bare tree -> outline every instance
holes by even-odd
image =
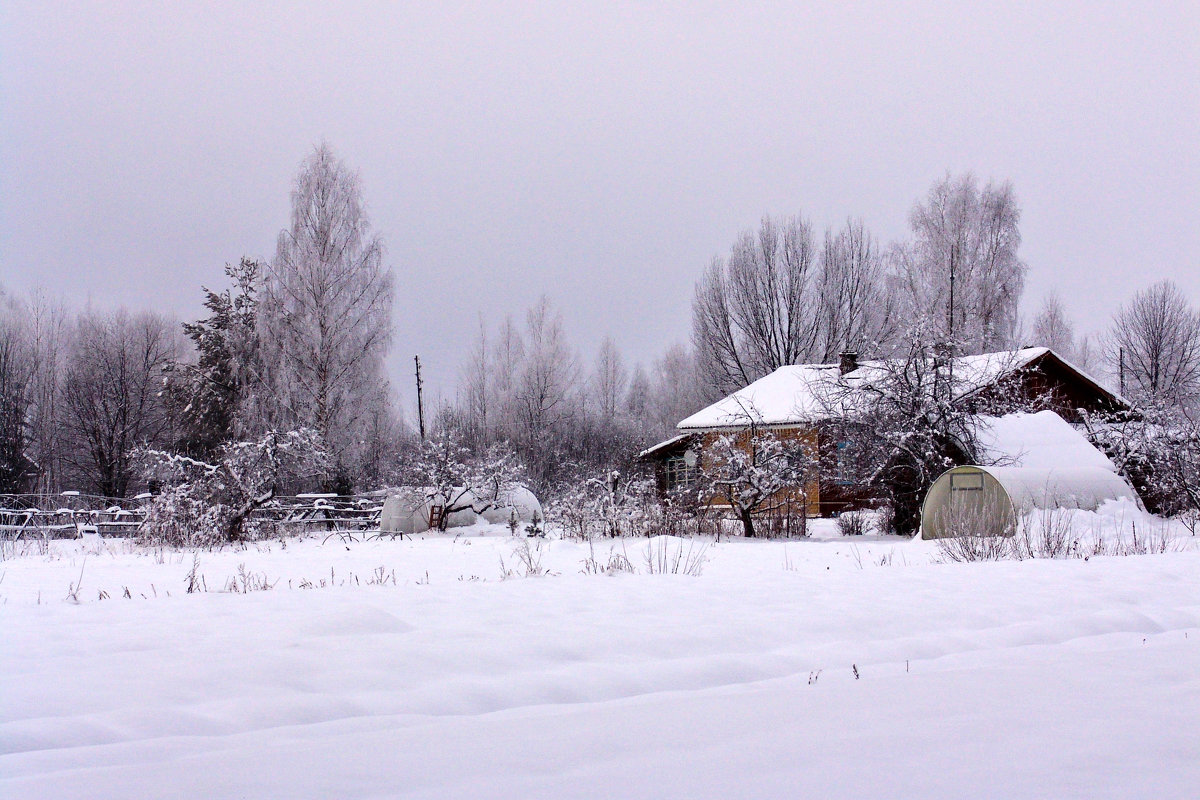
[[[884,260],[877,244],[861,221],[849,220],[844,229],[835,235],[830,229],[826,231],[818,283],[818,306],[819,336],[815,353],[819,362],[826,363],[834,361],[842,351],[873,352],[891,341],[895,333],[894,299],[887,283]]]
[[[161,392],[167,367],[179,358],[179,336],[175,323],[155,314],[144,313],[133,316],[121,311],[109,314],[86,312],[79,317],[66,370],[64,394],[67,410],[66,429],[72,439],[67,460],[100,495],[124,498],[136,476],[133,454],[136,447],[167,444],[173,439],[169,414]]]
[[[622,404],[629,381],[629,375],[621,355],[611,337],[605,337],[597,354],[592,380],[592,390],[601,418],[610,422],[616,418]]]
[[[1164,280],[1137,294],[1116,312],[1107,342],[1106,355],[1112,367],[1124,373],[1125,388],[1135,395],[1143,395],[1158,401],[1181,402],[1200,394],[1200,312],[1190,306],[1174,282]]]
[[[1075,360],[1075,346],[1074,327],[1069,319],[1058,295],[1052,292],[1045,296],[1040,310],[1033,323],[1033,344],[1048,347],[1065,358]]]
[[[26,490],[33,483],[36,476],[36,465],[30,458],[30,424],[31,394],[34,372],[34,355],[24,318],[24,307],[14,299],[6,296],[0,286],[0,492],[18,492]]]
[[[490,426],[496,423],[489,412],[493,411],[492,401],[493,391],[492,354],[489,348],[486,326],[481,314],[477,340],[470,353],[467,364],[461,377],[463,414],[466,439],[472,447],[481,448],[489,444],[491,433]]]
[[[815,301],[811,283],[817,268],[817,257],[810,224],[798,217],[778,222],[765,216],[757,233],[744,231],[733,247],[727,263],[716,258],[696,288],[692,314],[693,322],[692,339],[705,379],[720,393],[735,390],[774,370],[810,357],[817,339],[818,329],[813,311]]]
[[[516,392],[522,430],[522,444],[533,448],[542,433],[574,412],[573,396],[578,380],[578,364],[567,343],[563,331],[561,315],[555,311],[547,298],[543,297],[527,314],[526,349]]]
[[[942,337],[951,339],[966,354],[992,351],[1011,346],[1018,322],[1018,302],[1023,291],[1027,266],[1018,257],[1020,211],[1011,183],[988,183],[981,191],[975,177],[969,173],[956,177],[948,175],[932,187],[925,201],[915,205],[909,220],[916,240],[894,251],[907,317],[914,319],[936,309],[944,323]]]
[[[280,416],[287,427],[310,425],[320,432],[342,479],[352,470],[364,424],[364,398],[377,397],[385,383],[381,366],[391,338],[392,275],[383,264],[383,243],[373,232],[364,208],[359,178],[323,142],[303,163],[292,194],[292,225],[279,236],[275,261],[269,265],[260,310],[260,331],[274,371],[272,377]]]
[[[674,432],[675,426],[682,419],[694,413],[717,398],[706,393],[706,386],[702,385],[696,357],[690,348],[683,344],[677,343],[667,348],[661,357],[654,360],[649,381],[649,398],[642,415],[651,437],[657,440]]]

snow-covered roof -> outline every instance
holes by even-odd
[[[683,433],[656,444],[640,452],[636,458],[642,459],[661,451],[669,449],[691,438],[696,434],[688,433]]]
[[[839,387],[871,386],[888,376],[890,361],[861,361],[857,368],[840,377],[839,365],[804,365],[784,366],[679,422],[677,428],[683,430],[741,427],[753,422],[760,425],[788,425],[829,419]],[[954,385],[957,396],[966,396],[997,382],[1007,375],[1025,367],[1052,351],[1044,347],[1030,347],[1016,350],[953,358]],[[1072,366],[1084,378],[1099,387],[1098,383]]]
[[[998,417],[977,417],[980,423],[977,433],[981,459],[1001,466],[1048,470],[1063,470],[1080,468],[1101,469],[1115,473],[1116,469],[1110,460],[1078,431],[1053,411],[1047,410],[1035,413],[1016,413]]]
[[[681,421],[677,426],[681,430],[742,426],[752,423],[761,425],[786,424],[822,418],[827,415],[824,390],[835,387],[839,371],[836,365],[795,365],[783,367]]]
[[[812,363],[783,367],[682,420],[676,427],[683,431],[700,431],[704,429],[744,427],[753,421],[756,425],[777,426],[829,420],[838,404],[833,402],[836,397],[845,404],[844,387],[868,386],[884,379],[897,362],[879,361],[860,361],[857,368],[842,375],[838,366],[827,363]],[[1086,381],[1119,403],[1129,405],[1126,401],[1108,390],[1096,380],[1049,348],[1032,347],[956,357],[953,364],[954,390],[957,397],[965,397],[986,387],[1050,354]]]

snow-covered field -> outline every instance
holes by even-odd
[[[47,553],[8,554],[0,568],[0,796],[7,798],[748,797],[1195,797],[1200,786],[1200,551],[1186,535],[1161,555],[967,564],[941,563],[929,543],[896,539],[847,541],[820,527],[816,540],[778,542],[733,540],[707,544],[701,575],[647,574],[645,555],[699,554],[705,543],[674,540],[597,542],[594,556],[627,555],[637,574],[583,574],[588,544],[555,539],[541,544],[543,577],[527,577],[514,540],[501,528],[476,527],[464,535],[361,542],[310,539],[198,553],[194,593],[186,593],[194,554],[99,540],[55,543]]]

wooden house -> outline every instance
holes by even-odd
[[[889,373],[889,362],[861,361],[847,352],[838,364],[784,366],[677,423],[679,434],[644,451],[640,457],[654,465],[657,487],[664,497],[695,484],[715,436],[731,433],[743,434],[752,428],[770,430],[785,438],[804,438],[820,455],[819,472],[804,492],[808,514],[826,516],[871,505],[875,498],[872,488],[858,483],[848,463],[855,444],[848,440],[837,409],[844,406],[846,392],[879,384]],[[1128,410],[1127,402],[1047,347],[1030,348],[949,359],[949,371],[953,376],[954,401],[965,408],[984,407],[998,399],[1029,408],[1053,410],[1069,423],[1081,423],[1084,414]]]

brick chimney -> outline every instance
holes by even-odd
[[[840,361],[839,366],[840,374],[844,375],[857,369],[858,367],[858,355],[856,351],[852,350],[845,350],[840,353]]]

